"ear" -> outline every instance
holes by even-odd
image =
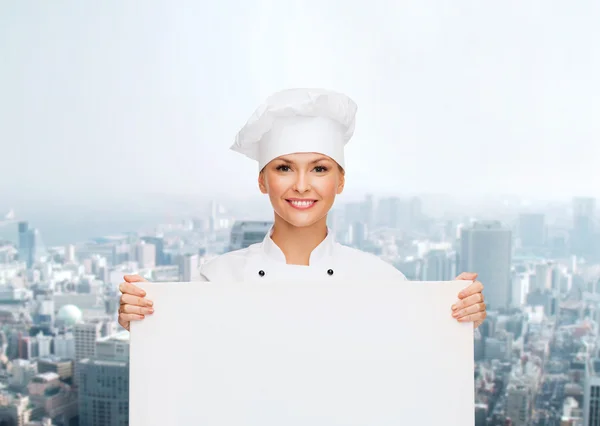
[[[345,182],[345,176],[342,172],[340,175],[339,185],[338,183],[337,193],[338,195],[342,193],[344,188]]]
[[[261,171],[259,172],[258,181],[258,185],[261,192],[261,193],[266,194],[267,194],[267,190],[264,173],[265,172]]]

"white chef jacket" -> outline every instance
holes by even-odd
[[[287,264],[283,251],[272,241],[273,226],[262,241],[246,248],[226,253],[200,266],[200,281],[225,282],[252,282],[257,281],[262,282],[276,280],[318,280],[322,279],[343,280],[347,279],[358,280],[394,280],[405,281],[406,277],[401,272],[391,265],[373,254],[361,251],[341,244],[335,241],[333,233],[328,227],[326,237],[312,252],[309,259],[309,265],[295,265]]]

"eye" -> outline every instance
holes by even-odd
[[[280,165],[276,167],[276,170],[286,172],[284,171],[289,171],[289,166],[285,165]]]
[[[321,173],[326,172],[328,170],[327,167],[323,166],[316,166],[315,169],[316,172]]]

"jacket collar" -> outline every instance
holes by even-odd
[[[327,236],[312,252],[309,259],[309,265],[312,266],[325,263],[329,263],[335,246],[335,239],[333,231],[327,226]],[[281,249],[275,244],[271,237],[275,226],[272,225],[263,240],[262,247],[263,252],[268,258],[277,262],[285,264],[286,262],[285,256]]]

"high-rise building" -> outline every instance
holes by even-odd
[[[156,266],[156,261],[157,253],[156,248],[153,244],[142,241],[136,245],[136,259],[138,263],[140,268],[152,268]]]
[[[542,214],[527,213],[519,215],[518,234],[520,241],[521,247],[526,248],[540,248],[544,246],[546,241],[546,233],[545,216]]]
[[[423,260],[422,279],[426,281],[445,281],[454,279],[457,275],[456,266],[456,252],[448,250],[437,249],[435,250],[431,250],[424,255]]]
[[[484,293],[486,303],[490,309],[498,309],[507,308],[511,301],[512,282],[511,277],[512,249],[512,231],[498,221],[475,222],[472,226],[461,229],[460,272],[473,272],[478,273],[478,280],[485,285]]]
[[[530,292],[537,290],[542,291],[552,289],[552,265],[546,262],[542,262],[535,265],[535,272],[534,281],[534,285],[530,285]]]
[[[367,227],[365,223],[360,221],[358,222],[353,222],[350,227],[349,238],[349,243],[353,246],[359,249],[364,249],[366,242],[368,238],[368,231]]]
[[[197,281],[199,274],[199,259],[198,255],[194,254],[187,254],[182,257],[181,262],[181,273],[182,281],[186,282]]]
[[[229,250],[232,251],[245,248],[253,244],[262,242],[273,223],[268,221],[238,221],[233,224],[230,236],[230,243]]]
[[[91,426],[102,426],[107,425],[124,426],[128,424],[129,414],[129,332],[123,331],[99,340],[96,345],[95,356],[81,360],[80,364],[79,409],[79,423]]]
[[[396,229],[403,228],[407,221],[407,215],[405,206],[401,199],[397,197],[392,197],[388,198],[383,198],[379,200],[377,211],[377,225]]]
[[[164,238],[160,237],[145,236],[140,239],[148,244],[152,244],[155,248],[156,266],[163,266],[168,264],[165,254],[164,249]]]
[[[584,406],[584,426],[600,426],[600,359],[594,358],[587,361],[586,365],[584,394],[583,398]]]
[[[20,222],[18,226],[19,240],[18,249],[19,255],[19,259],[25,263],[29,269],[35,261],[35,230],[30,228],[28,222]]]
[[[54,337],[54,353],[57,357],[61,358],[70,359],[75,359],[75,340],[73,334],[71,332],[64,334],[60,334]]]
[[[69,244],[65,246],[65,252],[64,259],[65,263],[71,263],[75,261],[75,247],[73,244]]]
[[[375,215],[374,206],[374,199],[372,194],[367,194],[362,204],[362,216],[361,220],[366,224],[367,228],[371,229],[374,225],[374,213]]]
[[[571,235],[571,242],[570,246],[572,254],[583,257],[589,257],[594,255],[595,247],[595,228],[594,226],[596,210],[596,202],[595,198],[577,197],[573,199],[573,227]]]
[[[95,356],[96,342],[102,335],[102,331],[103,323],[99,321],[95,321],[93,322],[89,322],[77,324],[74,325],[73,330],[75,346],[75,373],[74,378],[77,385],[79,384],[79,360],[90,358]]]
[[[529,426],[530,424],[532,399],[531,391],[526,385],[519,383],[510,383],[507,387],[506,412],[506,416],[510,418],[512,426]]]

